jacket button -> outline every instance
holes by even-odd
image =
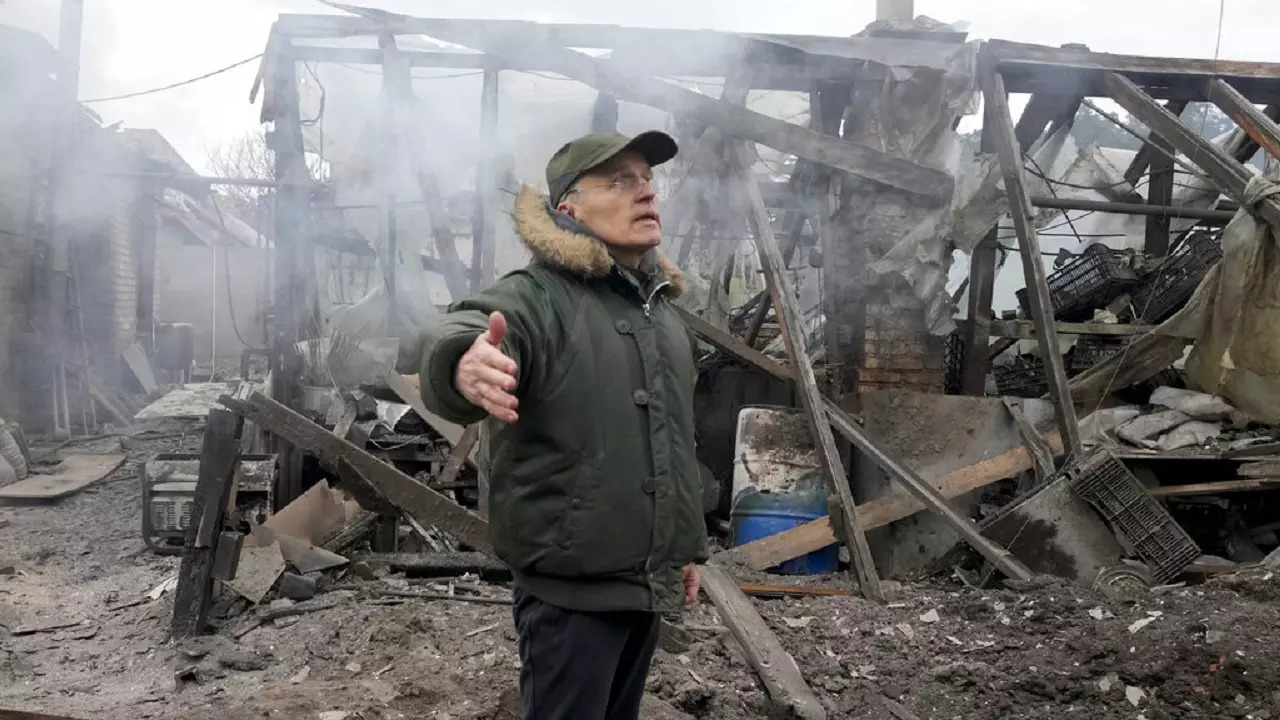
[[[631,325],[629,321],[625,319],[620,319],[615,322],[615,328],[619,334],[627,334],[631,332]]]
[[[641,406],[647,406],[650,400],[649,393],[643,389],[638,389],[633,392],[633,400],[636,405]]]
[[[655,492],[655,483],[652,477],[646,477],[642,482],[641,488],[644,493],[651,494]]]
[[[572,508],[577,509],[581,507],[582,501],[578,498],[574,498],[571,503]]]

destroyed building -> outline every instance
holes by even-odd
[[[1,315],[0,479],[0,705],[73,717],[510,717],[516,663],[507,571],[488,540],[485,446],[479,426],[457,427],[426,410],[416,376],[397,373],[393,320],[428,327],[449,305],[528,261],[509,216],[514,195],[565,139],[589,131],[663,129],[680,140],[681,156],[659,172],[666,254],[694,280],[679,312],[701,341],[696,406],[707,531],[716,552],[704,575],[705,602],[666,623],[645,706],[648,717],[1056,717],[1072,711],[1110,717],[1271,717],[1280,711],[1275,660],[1280,446],[1273,229],[1280,226],[1280,65],[1129,56],[975,39],[929,18],[875,24],[849,38],[408,17],[345,4],[338,15],[281,15],[274,24],[252,92],[275,160],[273,178],[202,178],[155,132],[106,128],[71,104],[86,142],[130,159],[111,163],[131,224],[112,235],[112,209],[90,224],[35,201],[41,182],[0,162],[0,230],[17,238],[6,256],[28,264],[57,243],[95,253],[65,318],[39,314],[40,289],[6,284],[6,297],[27,303]],[[224,182],[272,190],[271,227],[226,213],[208,189]],[[1141,140],[1136,151],[1078,143],[1071,127],[1084,107]],[[57,341],[33,358],[54,384],[26,387],[18,367],[31,332]],[[1209,138],[1184,118],[1215,109],[1232,122],[1229,132]],[[126,257],[111,278],[127,299],[93,283],[102,255]],[[102,183],[100,165],[59,161],[60,177]],[[61,543],[74,527],[74,548],[15,550],[28,538]],[[29,49],[52,69],[31,81],[57,83],[55,50]],[[93,338],[93,370],[81,369],[80,338]],[[7,279],[51,273],[5,263]],[[977,148],[962,139],[962,122],[982,127]],[[237,372],[218,374],[218,358],[239,358]],[[133,690],[110,676],[136,675]]]

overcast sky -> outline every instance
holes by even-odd
[[[196,76],[261,52],[274,17],[281,12],[330,13],[335,11],[313,0],[86,0],[80,99],[85,100],[143,90]],[[1081,42],[1098,51],[1186,57],[1214,57],[1220,1],[1216,0],[916,0],[916,12],[947,22],[965,21],[972,38],[997,38],[1050,45]],[[364,4],[416,15],[621,24],[651,27],[701,28],[731,31],[847,35],[857,32],[873,19],[875,0],[646,0],[640,3],[581,0],[353,0]],[[256,67],[253,63],[186,87],[133,99],[93,104],[106,122],[159,129],[198,170],[205,169],[209,151],[257,125],[258,109],[247,102]],[[1227,0],[1220,55],[1223,59],[1280,62],[1280,45],[1273,36],[1280,23],[1280,3],[1275,0]],[[59,0],[0,0],[0,22],[40,32],[56,44]]]

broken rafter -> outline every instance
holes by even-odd
[[[981,72],[986,124],[992,133],[992,141],[999,159],[1012,217],[1018,238],[1025,280],[1037,336],[1059,427],[1070,451],[1074,454],[1081,446],[1075,411],[1068,388],[1066,373],[1059,353],[1053,310],[1036,230],[1031,220],[1031,208],[1024,182],[1021,154],[1014,135],[1014,128],[1003,80],[996,71]]]
[[[791,285],[758,186],[749,173],[751,163],[745,142],[738,141],[727,144],[727,158],[731,163],[729,180],[735,193],[748,208],[748,217],[769,293],[778,312],[779,325],[798,380],[799,392],[840,512],[843,538],[848,548],[861,594],[866,598],[884,602],[884,597],[869,546],[854,511],[854,503],[843,462],[836,447],[824,400],[817,386],[814,372],[809,360],[803,319],[795,307]]]
[[[1110,72],[1102,81],[1110,97],[1137,119],[1167,141],[1175,150],[1193,159],[1226,193],[1245,206],[1244,191],[1253,174],[1221,148],[1194,131],[1126,77]],[[1280,228],[1280,200],[1273,196],[1263,199],[1250,209],[1274,227]]]
[[[399,470],[349,442],[334,436],[328,431],[287,407],[255,391],[245,401],[224,395],[219,401],[242,416],[290,443],[302,451],[315,455],[325,468],[337,473],[340,460],[345,458],[385,499],[423,527],[437,527],[491,557],[497,557],[489,540],[488,524],[483,518],[463,508],[444,495],[428,488]]]
[[[510,37],[488,36],[456,26],[443,25],[429,33],[435,38],[465,45],[518,62],[538,61],[552,65],[557,72],[621,99],[644,104],[676,114],[684,115],[718,127],[728,134],[755,141],[772,148],[914,194],[930,196],[945,196],[954,188],[954,179],[944,171],[928,167],[869,148],[850,144],[803,127],[715,99],[656,78],[629,71],[615,63],[547,42],[520,42]]]
[[[1250,138],[1274,157],[1280,159],[1280,130],[1275,121],[1263,111],[1259,109],[1231,85],[1220,79],[1215,79],[1208,82],[1207,93],[1209,100],[1231,118]]]

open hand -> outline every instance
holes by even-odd
[[[518,399],[512,394],[517,386],[516,374],[518,365],[500,349],[501,342],[507,331],[507,323],[501,313],[495,312],[489,316],[489,327],[462,356],[456,368],[455,386],[460,394],[469,401],[503,422],[514,423],[518,418],[516,411]]]

